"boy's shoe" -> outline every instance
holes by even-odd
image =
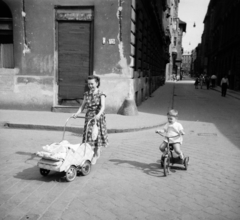
[[[181,160],[185,160],[183,159],[185,158],[183,154],[179,154],[181,155],[179,156]]]

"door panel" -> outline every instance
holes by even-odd
[[[77,22],[65,21],[58,23],[58,83],[59,89],[58,94],[59,100],[66,100],[79,99],[83,98],[83,96],[85,85],[85,81],[89,75],[90,63],[90,22]]]

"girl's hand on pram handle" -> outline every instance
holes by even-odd
[[[98,115],[98,113],[94,118],[95,120],[99,120],[101,116],[102,115]]]
[[[74,114],[70,117],[76,119],[78,115],[79,114],[74,113],[76,114]]]

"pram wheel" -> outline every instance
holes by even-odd
[[[40,174],[43,176],[47,176],[49,174],[50,170],[45,169],[41,168],[40,169]]]
[[[77,173],[77,170],[75,166],[70,166],[70,167],[66,173],[66,180],[69,182],[73,181],[76,177]]]
[[[89,174],[91,170],[91,163],[89,161],[85,161],[85,162],[82,167],[81,170],[83,176],[85,176]]]

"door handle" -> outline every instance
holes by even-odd
[[[59,78],[58,81],[63,81],[63,79],[61,78]]]

